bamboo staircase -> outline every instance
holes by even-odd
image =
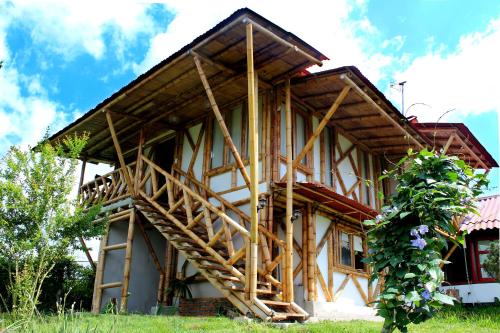
[[[246,268],[249,264],[246,254],[249,253],[249,231],[250,217],[238,208],[182,170],[174,169],[175,177],[144,156],[139,157],[135,171],[135,190],[131,204],[137,212],[156,228],[197,270],[243,314],[269,321],[304,321],[309,314],[293,302],[285,302],[281,301],[282,284],[273,275],[273,271],[280,265],[285,243],[259,224],[259,240],[263,261],[262,265],[258,268],[257,281],[257,297],[250,299],[248,289]],[[93,188],[102,190],[101,194],[86,196],[97,199],[110,191],[120,193],[111,182],[106,185],[106,189],[98,184]],[[279,254],[273,259],[268,244],[270,240],[279,247]],[[123,174],[115,178],[118,185],[124,187]],[[159,202],[167,196],[168,203]],[[132,167],[127,170],[132,174]],[[96,290],[103,290],[98,285]]]

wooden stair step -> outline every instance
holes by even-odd
[[[297,319],[305,319],[306,316],[304,314],[294,313],[276,312],[272,318],[274,320],[278,320]]]
[[[206,256],[190,256],[188,259],[196,261],[207,261],[217,263],[219,263],[219,261],[218,261],[212,257]]]
[[[288,302],[287,302],[272,300],[262,299],[261,302],[267,305],[272,306],[289,306],[292,304]]]
[[[121,243],[110,245],[108,245],[104,247],[103,248],[104,251],[110,251],[114,250],[125,249],[127,247],[127,243],[125,242],[126,243]]]
[[[256,289],[256,293],[258,294],[269,295],[277,295],[277,292],[271,290],[261,289]],[[245,292],[245,289],[240,287],[228,286],[224,286],[221,288],[228,290],[241,292]]]
[[[207,252],[203,249],[198,247],[188,246],[176,246],[177,249],[182,251],[186,251],[189,252],[194,251],[206,253]]]
[[[199,267],[208,270],[214,270],[227,272],[231,272],[232,271],[222,266],[216,265],[207,265],[203,264]]]
[[[230,281],[240,283],[242,283],[241,280],[234,276],[220,275],[214,276],[215,279]],[[263,286],[268,286],[271,284],[267,282],[257,281],[257,284]]]

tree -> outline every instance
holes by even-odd
[[[86,210],[78,205],[78,200],[70,197],[75,181],[77,158],[87,142],[88,136],[75,136],[66,137],[62,142],[52,144],[45,140],[32,149],[24,150],[13,146],[3,158],[0,167],[0,256],[4,257],[9,266],[9,275],[8,290],[11,298],[13,315],[18,318],[29,319],[36,313],[43,283],[51,271],[57,259],[63,257],[72,249],[81,247],[77,241],[77,236],[94,237],[103,233],[103,223],[97,224],[91,223],[100,210],[99,206]]]
[[[366,260],[373,269],[371,281],[383,279],[384,286],[376,303],[379,315],[385,319],[382,332],[393,332],[396,328],[406,333],[408,323],[420,323],[430,318],[436,310],[444,304],[453,305],[454,299],[440,292],[438,288],[443,281],[444,275],[440,266],[443,262],[440,251],[447,246],[447,239],[463,243],[463,235],[459,234],[452,221],[453,216],[463,216],[475,211],[475,199],[487,183],[485,176],[481,174],[475,174],[472,169],[456,157],[451,157],[424,149],[418,153],[408,152],[408,156],[402,159],[393,170],[386,173],[379,178],[393,177],[398,183],[395,193],[390,199],[388,204],[382,208],[382,213],[373,220],[365,221],[365,225],[370,226],[368,237],[369,254]]]

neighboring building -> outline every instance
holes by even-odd
[[[89,132],[90,139],[80,158],[88,162],[104,162],[117,166],[114,171],[80,187],[83,202],[89,206],[101,202],[110,214],[109,232],[102,238],[96,277],[93,311],[97,312],[114,298],[122,310],[148,312],[154,304],[172,302],[164,293],[176,278],[181,279],[199,272],[198,282],[191,285],[192,295],[202,304],[210,303],[209,298],[225,298],[241,312],[267,320],[303,320],[310,316],[339,318],[374,315],[369,305],[377,296],[381,285],[368,283],[369,268],[361,261],[367,251],[362,220],[375,217],[382,204],[377,193],[391,191],[391,184],[378,182],[378,177],[387,165],[405,155],[408,148],[443,147],[470,164],[487,170],[498,165],[478,142],[460,132],[442,144],[430,139],[427,133],[408,121],[356,67],[344,67],[312,74],[305,69],[322,63],[326,57],[302,40],[248,9],[241,9],[142,75],[53,136],[54,140],[76,132]]]
[[[472,214],[461,221],[461,230],[466,232],[466,246],[462,248],[457,248],[449,258],[450,264],[444,266],[445,270],[445,277],[450,286],[443,287],[446,290],[450,290],[464,303],[490,303],[500,301],[500,283],[491,276],[488,273],[482,266],[489,252],[490,244],[495,241],[498,244],[500,237],[500,195],[495,195],[481,198],[478,203],[478,209],[479,215]]]

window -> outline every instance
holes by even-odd
[[[308,138],[308,131],[310,124],[311,119],[304,111],[302,112],[298,110],[303,110],[300,106],[296,105],[292,105],[292,139],[293,145],[292,149],[294,158],[300,153],[305,146]],[[282,156],[286,156],[286,113],[285,106],[282,104],[280,114],[280,150]],[[301,161],[301,165],[307,165],[307,154]]]
[[[247,113],[243,112],[244,108],[244,104],[242,103],[237,105],[223,115],[224,119],[232,140],[242,159],[246,159],[247,155],[248,139],[247,135],[248,131]],[[216,118],[213,119],[212,150],[212,155],[211,168],[215,168],[235,163],[234,155],[226,144],[221,130]]]
[[[364,257],[364,252],[363,239],[358,235],[352,234],[342,231],[341,230],[339,235],[340,243],[340,262],[343,266],[347,266],[354,269],[359,270],[365,270],[365,265],[362,261]]]
[[[494,281],[494,278],[485,270],[483,265],[487,258],[490,252],[490,245],[496,240],[488,239],[479,239],[475,242],[476,254],[476,271],[478,276],[478,280],[484,282],[490,281]]]

